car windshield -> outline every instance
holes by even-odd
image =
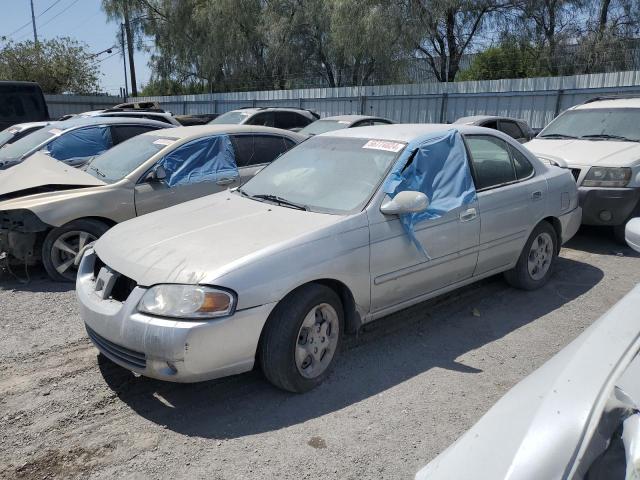
[[[15,127],[10,127],[0,132],[0,146],[4,146],[6,144],[11,141],[11,140],[18,131]]]
[[[640,122],[640,109],[632,108],[616,108],[612,109],[598,108],[591,109],[580,109],[567,111],[546,127],[537,137],[542,138],[577,138],[591,140],[601,140],[640,141],[640,132],[637,127]]]
[[[21,158],[24,154],[37,147],[44,142],[50,139],[62,130],[54,128],[45,128],[31,133],[11,144],[9,144],[0,149],[0,160],[15,159]]]
[[[301,130],[300,133],[310,135],[316,135],[327,132],[332,131],[348,128],[350,126],[350,122],[346,121],[332,120],[319,120],[310,124]]]
[[[342,214],[353,212],[363,208],[378,187],[401,150],[405,147],[405,143],[372,141],[360,138],[342,138],[331,136],[316,136],[288,151],[245,184],[240,190],[240,194],[289,206],[304,208],[313,211]]]
[[[147,135],[143,134],[133,137],[126,141],[119,144],[93,159],[83,167],[83,170],[95,177],[107,183],[113,183],[120,180],[140,166],[151,157],[177,140],[173,138],[165,138],[154,135]]]
[[[240,124],[252,114],[248,112],[238,111],[231,111],[226,113],[219,116],[213,120],[208,123],[210,124]]]

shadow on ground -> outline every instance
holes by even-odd
[[[591,253],[603,255],[620,255],[630,257],[640,257],[640,253],[636,252],[626,245],[624,245],[616,240],[611,227],[591,226],[587,226],[583,225],[578,232],[570,241],[565,244],[566,247]]]
[[[106,382],[126,404],[146,419],[183,434],[208,438],[234,438],[282,428],[333,412],[381,392],[436,367],[474,374],[480,370],[457,363],[456,359],[467,352],[494,341],[558,308],[588,291],[604,277],[602,271],[588,264],[560,257],[553,280],[541,290],[528,292],[512,289],[498,276],[384,318],[368,326],[356,337],[348,337],[334,372],[323,385],[304,395],[286,393],[268,385],[258,370],[238,376],[196,384],[173,384],[135,376],[99,355],[99,367]],[[480,318],[471,314],[476,305],[482,311]]]
[[[26,268],[23,266],[14,266],[9,269],[5,266],[0,266],[0,289],[30,292],[67,292],[75,289],[75,284],[71,282],[55,282],[50,279],[42,266],[33,266]]]

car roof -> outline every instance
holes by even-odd
[[[356,122],[357,121],[371,119],[377,119],[388,120],[382,117],[364,115],[351,114],[341,115],[323,117],[318,120],[342,121]]]
[[[294,107],[249,107],[247,108],[242,108],[233,110],[231,111],[238,112],[245,112],[251,114],[267,111],[290,111],[294,112],[308,115],[315,118],[312,112],[308,110]]]
[[[605,109],[614,108],[640,108],[640,98],[605,98],[599,99],[593,99],[577,106],[573,107],[573,109],[590,109],[607,108]]]
[[[36,127],[40,127],[48,125],[52,123],[54,123],[50,121],[39,121],[35,122],[26,122],[12,125],[9,129],[16,129],[23,130]]]
[[[167,123],[144,118],[126,117],[114,117],[110,116],[104,117],[91,116],[89,117],[75,117],[63,121],[51,122],[50,125],[63,130],[91,125],[102,125],[133,124],[157,126],[161,126],[165,128],[169,128],[172,126]]]
[[[206,125],[175,127],[170,132],[158,130],[145,133],[144,135],[152,135],[160,137],[169,137],[179,139],[183,139],[194,138],[216,134],[258,133],[275,134],[287,137],[299,142],[309,137],[294,132],[270,127],[247,125],[225,124],[204,124]]]
[[[520,122],[522,122],[522,120],[511,117],[491,115],[476,115],[472,116],[467,116],[458,118],[453,124],[470,124],[490,120],[510,120]]]
[[[458,124],[392,124],[386,125],[359,127],[355,129],[345,129],[332,131],[318,135],[318,137],[324,137],[331,136],[335,137],[362,138],[378,140],[389,140],[401,142],[409,142],[422,136],[439,132],[446,132],[453,129],[457,130],[462,133],[479,133],[486,134],[488,131],[495,135],[501,133],[494,130],[490,130],[482,127]]]

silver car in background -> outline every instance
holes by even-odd
[[[567,170],[545,165],[514,140],[499,132],[477,127],[442,125],[389,125],[336,131],[312,137],[280,157],[239,189],[212,195],[123,223],[110,230],[83,257],[76,282],[80,311],[91,340],[108,359],[137,373],[168,381],[193,382],[249,371],[257,360],[269,381],[288,391],[304,392],[319,384],[328,375],[345,332],[355,332],[361,325],[485,277],[503,272],[511,284],[528,290],[540,287],[549,280],[561,245],[575,234],[581,219],[575,183]],[[466,202],[443,209],[431,219],[421,220],[408,229],[406,219],[430,213],[429,203],[437,204],[440,192],[435,189],[430,200],[424,192],[402,187],[402,181],[412,182],[417,179],[405,173],[417,168],[429,170],[429,162],[443,162],[443,171],[431,171],[444,191],[452,186],[448,176],[467,175],[472,194]],[[422,138],[454,140],[460,146],[459,165],[453,172],[442,158],[432,157]],[[427,191],[432,183],[420,180]]]

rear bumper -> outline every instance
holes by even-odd
[[[559,220],[561,224],[561,230],[562,234],[561,243],[563,244],[570,240],[577,232],[582,222],[583,211],[581,207],[576,207],[575,209],[559,217]]]
[[[204,321],[180,321],[143,314],[137,311],[137,305],[147,289],[135,287],[126,301],[122,303],[112,299],[103,300],[96,294],[93,273],[95,253],[89,249],[81,262],[77,278],[76,289],[81,315],[90,338],[98,350],[113,362],[136,373],[157,379],[178,382],[197,382],[245,372],[253,368],[256,351],[262,329],[275,303],[239,311],[228,317]]]
[[[583,211],[583,218],[582,223],[588,225],[601,225],[616,226],[625,223],[637,207],[640,200],[640,188],[608,188],[586,187],[579,187],[579,201]]]

